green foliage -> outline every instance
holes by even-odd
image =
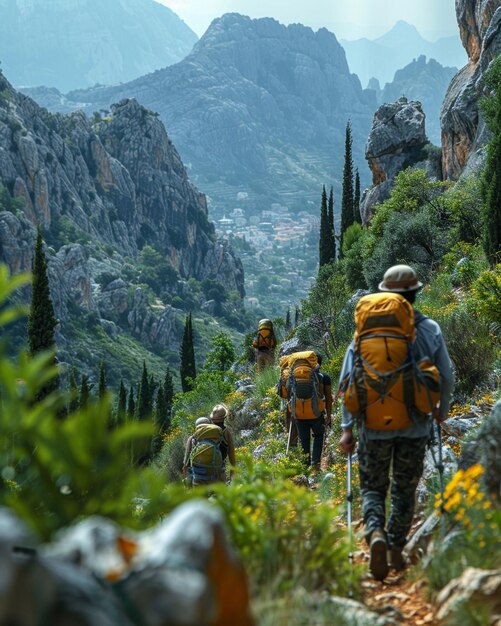
[[[350,288],[354,290],[359,289],[366,289],[367,285],[363,271],[363,266],[367,251],[369,248],[368,241],[371,236],[368,230],[362,227],[359,223],[355,222],[346,230],[343,242],[343,254],[342,265],[347,282]]]
[[[355,222],[362,223],[362,217],[360,211],[361,192],[360,179],[358,168],[357,167],[355,175],[355,181],[354,204],[354,218]]]
[[[235,349],[231,340],[227,334],[221,331],[212,338],[211,345],[212,345],[211,349],[207,354],[204,365],[204,369],[211,371],[217,371],[224,372],[229,369],[236,359]]]
[[[13,198],[8,191],[4,186],[0,184],[0,211],[8,211],[17,215],[22,213],[25,204],[23,198]]]
[[[355,576],[350,571],[348,560],[348,545],[345,532],[338,527],[335,521],[336,512],[330,503],[318,503],[315,493],[274,475],[266,464],[254,464],[249,457],[241,464],[231,488],[219,487],[215,489],[216,502],[225,512],[235,541],[242,555],[248,572],[255,585],[264,586],[278,594],[287,591],[295,591],[299,585],[309,590],[326,589],[337,594],[345,594],[355,582]]]
[[[426,279],[439,262],[445,250],[445,234],[434,221],[429,211],[424,209],[409,215],[394,211],[390,213],[382,228],[382,235],[378,238],[371,256],[366,258],[364,264],[364,275],[370,289],[375,291],[385,272],[390,266],[401,263],[413,266],[420,277]]]
[[[486,75],[486,84],[491,93],[483,102],[483,108],[487,123],[492,133],[492,137],[488,144],[486,165],[483,172],[481,189],[483,201],[483,211],[482,240],[486,256],[492,265],[500,261],[501,245],[501,58],[496,58]]]
[[[260,371],[255,373],[254,378],[255,389],[253,391],[253,396],[258,399],[263,398],[267,396],[274,395],[274,388],[280,377],[280,372],[278,367],[267,367]]]
[[[470,244],[464,242],[460,242],[452,247],[448,253],[442,258],[442,266],[444,270],[450,273],[452,285],[455,287],[469,288],[471,285],[488,266],[485,256],[481,247]]]
[[[140,282],[148,285],[153,291],[158,296],[166,289],[175,284],[179,279],[179,275],[177,271],[167,259],[151,245],[145,245],[140,252],[138,268],[140,272],[139,277]]]
[[[333,187],[331,186],[329,195],[328,212],[328,238],[329,262],[334,262],[336,259],[336,237],[335,233],[334,212],[334,202]]]
[[[460,242],[466,242],[472,244],[476,243],[481,237],[481,221],[478,219],[482,209],[482,201],[479,177],[474,176],[470,176],[461,179],[450,189],[445,192],[441,198],[442,204],[442,210],[446,217],[447,222],[449,223],[448,240],[451,247]]]
[[[501,329],[501,264],[497,264],[493,270],[485,270],[472,285],[473,302],[476,309],[485,320],[494,323],[498,325],[498,330]]]
[[[83,516],[94,514],[105,515],[125,526],[135,527],[156,521],[160,512],[162,481],[153,473],[130,468],[123,452],[124,446],[131,442],[149,442],[152,428],[138,424],[128,424],[110,433],[108,429],[109,399],[72,413],[63,422],[57,418],[69,398],[56,389],[35,402],[40,393],[57,374],[51,352],[39,352],[32,356],[21,354],[15,361],[5,358],[5,347],[0,345],[0,464],[3,469],[0,487],[0,504],[11,507],[44,538],[49,538],[56,529],[74,522]],[[0,266],[0,306],[14,288],[26,281],[26,276],[10,280],[5,268]],[[15,312],[4,310],[0,318],[0,326],[16,317]],[[146,503],[139,515],[134,504],[134,497],[142,496]]]
[[[432,181],[428,179],[426,171],[421,169],[406,169],[398,174],[395,179],[395,185],[391,192],[390,197],[382,203],[376,206],[374,215],[371,221],[371,229],[375,236],[379,238],[383,235],[385,225],[393,213],[410,214],[415,213],[421,208],[427,205],[434,203],[439,195],[444,191],[445,185],[443,182]]]
[[[308,299],[302,303],[302,321],[298,327],[297,333],[300,340],[304,345],[322,351],[329,359],[340,345],[346,346],[353,331],[353,308],[347,302],[351,294],[340,264],[336,263],[321,268],[318,276],[311,290]]]

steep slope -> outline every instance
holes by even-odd
[[[383,84],[392,80],[396,71],[421,55],[436,59],[441,65],[461,67],[466,59],[460,43],[457,37],[442,38],[434,42],[429,42],[422,37],[415,27],[403,21],[398,21],[390,31],[376,40],[371,40],[364,38],[352,41],[340,40],[345,49],[350,69],[358,75],[361,81],[362,85],[366,85],[371,78],[375,77]]]
[[[43,85],[54,86],[64,91],[96,84],[117,84],[179,61],[187,55],[197,40],[196,34],[168,8],[152,0],[0,0],[0,58],[3,69],[14,85],[30,86]]]
[[[345,124],[351,119],[354,137],[355,160],[363,163],[362,150],[376,103],[372,92],[363,92],[357,77],[350,74],[343,50],[334,35],[323,29],[316,32],[297,24],[286,27],[271,19],[252,20],[237,14],[228,14],[214,21],[187,59],[176,65],[114,88],[72,92],[62,104],[64,108],[81,106],[92,112],[124,97],[133,97],[152,110],[159,112],[185,161],[190,163],[195,181],[210,194],[216,208],[234,208],[238,192],[247,192],[252,208],[261,209],[278,200],[284,202],[292,198],[317,199],[322,184],[334,180],[337,186],[341,176]],[[54,105],[57,98],[53,93],[44,102],[43,94],[32,92],[42,102]]]
[[[10,210],[0,211],[0,259],[14,272],[30,270],[36,224],[41,226],[45,239],[50,245],[51,292],[63,335],[71,324],[74,331],[84,331],[74,320],[84,312],[115,338],[125,331],[160,353],[165,350],[177,351],[180,337],[177,319],[180,313],[170,305],[179,288],[187,290],[185,279],[211,280],[243,296],[243,271],[240,261],[226,243],[219,242],[209,221],[205,197],[190,182],[183,164],[158,117],[133,100],[125,100],[115,105],[107,118],[93,124],[80,111],[69,115],[52,115],[29,98],[16,92],[0,72],[0,183],[16,201]],[[152,292],[144,289],[144,282],[151,286],[152,275],[157,273],[156,299],[152,308]],[[142,271],[138,265],[146,253],[154,257]]]
[[[381,104],[392,102],[405,95],[408,99],[421,102],[426,118],[426,133],[431,142],[437,145],[441,145],[440,116],[440,111],[449,83],[456,72],[456,68],[444,67],[433,59],[426,61],[426,57],[422,55],[403,68],[397,71],[392,82],[387,84],[377,98]]]

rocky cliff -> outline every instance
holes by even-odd
[[[227,14],[213,23],[188,57],[180,63],[115,88],[73,92],[62,99],[52,91],[44,102],[41,92],[32,94],[46,104],[64,109],[82,107],[91,113],[125,97],[134,97],[144,105],[160,114],[185,162],[190,163],[197,184],[209,193],[214,207],[227,210],[234,207],[239,192],[247,193],[247,204],[256,209],[268,208],[272,202],[301,198],[314,200],[317,207],[320,186],[334,178],[336,190],[340,191],[345,126],[349,118],[352,122],[355,160],[362,164],[361,148],[367,135],[376,103],[373,92],[363,91],[358,78],[350,73],[343,50],[333,34],[322,28],[317,32],[297,24],[286,27],[271,19],[254,20],[237,14]]]
[[[4,72],[15,85],[29,86],[44,85],[53,86],[65,91],[99,84],[118,84],[179,61],[187,55],[198,38],[183,21],[167,7],[153,0],[49,0],[0,0],[0,58]]]
[[[461,39],[468,55],[468,64],[458,72],[451,82],[444,101],[441,114],[442,142],[442,158],[444,178],[456,180],[462,173],[470,158],[488,139],[488,134],[478,106],[478,100],[484,88],[484,75],[491,61],[501,53],[501,0],[456,0],[456,9]]]
[[[173,293],[179,280],[191,278],[214,280],[243,296],[243,272],[241,264],[227,245],[218,241],[208,217],[206,198],[190,183],[184,166],[159,117],[132,100],[125,100],[113,106],[109,116],[91,121],[81,112],[52,115],[29,98],[16,92],[0,73],[0,183],[16,201],[15,210],[0,212],[0,260],[6,262],[14,273],[30,269],[36,224],[40,225],[48,244],[51,290],[57,315],[64,326],[74,305],[104,320],[119,323],[141,340],[158,348],[176,349],[179,338],[175,331],[176,311],[160,302],[153,312],[142,287],[130,296],[129,279],[138,282],[137,261],[143,250],[152,250],[162,264],[161,289]],[[141,282],[149,282],[147,274]]]

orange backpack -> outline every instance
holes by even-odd
[[[314,419],[319,417],[325,409],[324,387],[322,377],[319,372],[318,357],[313,351],[304,351],[285,356],[280,359],[281,376],[277,391],[281,397],[287,398],[290,412],[294,419]]]
[[[360,299],[355,309],[354,362],[352,371],[341,383],[340,392],[343,396],[346,409],[352,414],[363,418],[367,427],[376,430],[394,430],[407,428],[412,425],[414,415],[423,417],[432,413],[439,400],[440,383],[438,370],[427,357],[416,362],[413,351],[416,332],[414,321],[414,311],[412,305],[400,294],[384,292],[365,296]]]
[[[276,340],[273,329],[273,324],[271,320],[264,319],[260,321],[256,340],[253,342],[253,346],[259,350],[265,349],[269,350],[273,350],[276,346]]]

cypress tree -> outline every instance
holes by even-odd
[[[300,311],[299,307],[296,306],[295,309],[295,327],[297,327],[299,323],[300,315]]]
[[[138,394],[138,398],[136,410],[136,416],[138,420],[143,420],[151,415],[151,411],[150,394],[148,373],[145,361],[143,361],[143,368],[142,377],[140,385]]]
[[[100,362],[99,376],[98,395],[99,399],[101,399],[106,395],[107,387],[106,381],[104,361]]]
[[[71,368],[69,380],[69,389],[70,395],[69,410],[70,415],[74,413],[78,410],[79,404],[79,399],[78,388],[76,380],[75,369]]]
[[[123,380],[121,380],[119,390],[117,410],[117,420],[116,420],[118,424],[122,424],[125,420],[127,415],[127,394],[126,389],[124,385]]]
[[[127,416],[128,420],[133,420],[135,417],[135,402],[133,386],[131,384],[128,397],[127,410]]]
[[[360,177],[358,168],[356,168],[355,179],[354,207],[354,221],[361,224],[362,220],[360,210],[361,191],[360,184]]]
[[[43,241],[40,228],[38,228],[37,239],[35,247],[32,269],[32,296],[28,324],[28,340],[30,352],[33,356],[40,352],[48,350],[55,351],[54,331],[57,323],[51,298],[47,270],[47,264],[43,248]],[[39,391],[37,398],[42,399],[58,388],[58,377],[56,376],[45,384]],[[55,363],[55,354],[52,363]]]
[[[88,406],[90,398],[90,388],[87,376],[83,375],[82,377],[80,390],[79,403],[79,409],[83,409]]]
[[[171,373],[169,369],[166,370],[163,386],[165,402],[166,406],[166,414],[169,420],[169,427],[172,411],[173,402],[174,396],[174,392],[173,381]]]
[[[354,222],[354,207],[353,171],[352,148],[352,144],[351,125],[349,121],[346,126],[345,145],[345,154],[343,174],[342,194],[341,217],[340,248],[340,255],[341,253],[343,238],[347,228]]]
[[[190,391],[193,387],[193,382],[189,380],[190,378],[194,380],[196,376],[196,368],[193,338],[192,315],[191,311],[186,318],[180,353],[181,362],[180,373],[182,388],[183,392]]]
[[[170,415],[168,415],[169,408],[168,408],[165,396],[165,390],[162,384],[158,389],[155,408],[155,421],[159,432],[161,433],[165,432],[168,428],[170,424]]]
[[[486,76],[486,83],[491,95],[482,101],[482,109],[486,118],[487,124],[492,134],[487,150],[487,159],[481,182],[481,190],[483,203],[482,214],[482,244],[487,258],[492,267],[501,261],[501,60],[497,58]]]
[[[329,242],[330,262],[334,262],[336,258],[336,242],[335,235],[334,212],[334,204],[333,187],[331,186],[330,190],[328,206],[328,218],[329,238]]]
[[[319,268],[330,262],[329,243],[330,238],[329,233],[328,211],[327,204],[327,196],[324,184],[322,191],[320,214],[320,223],[319,246]]]
[[[288,309],[286,315],[285,326],[287,330],[290,330],[291,326],[291,320],[290,309]]]

